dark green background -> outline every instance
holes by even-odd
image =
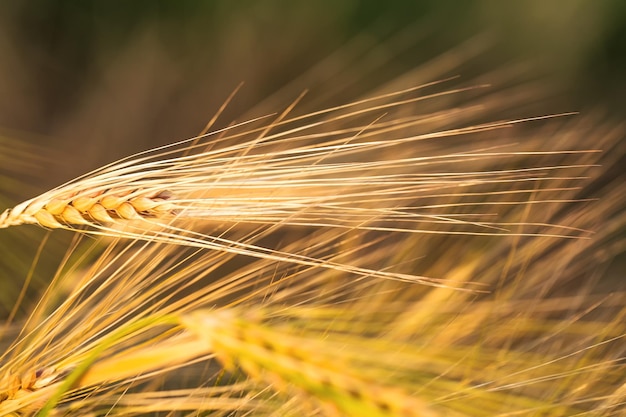
[[[222,123],[283,108],[304,89],[310,89],[310,108],[342,103],[447,53],[465,62],[450,72],[406,80],[407,87],[449,75],[459,75],[470,80],[479,73],[498,89],[497,70],[518,67],[518,82],[540,82],[540,94],[533,93],[534,110],[522,109],[511,117],[521,117],[538,112],[580,111],[601,113],[620,123],[626,110],[626,2],[618,0],[443,1],[439,0],[405,1],[191,1],[51,1],[34,0],[0,2],[0,129],[6,136],[31,141],[46,148],[58,163],[47,171],[39,186],[42,190],[124,155],[196,134],[240,82],[246,83],[222,119]],[[480,52],[471,52],[472,45],[480,45]]]

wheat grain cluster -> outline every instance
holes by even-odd
[[[592,187],[618,158],[621,130],[580,114],[526,115],[518,119],[494,120],[505,97],[485,85],[459,86],[456,79],[447,79],[298,115],[299,97],[283,111],[215,128],[216,117],[200,136],[123,158],[7,209],[0,216],[2,233],[35,227],[49,228],[50,240],[41,241],[40,254],[59,232],[74,237],[45,287],[33,300],[23,296],[3,324],[0,364],[0,415],[19,416],[522,416],[619,416],[626,412],[626,293],[601,271],[623,247],[625,194],[616,180]]]

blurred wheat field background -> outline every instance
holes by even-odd
[[[132,2],[40,2],[0,5],[0,130],[0,347],[0,416],[620,416],[626,413],[626,337],[624,137],[622,61],[624,9],[620,2],[577,1],[557,5],[532,0],[516,6],[486,0],[473,3],[423,1],[382,6],[376,2]]]

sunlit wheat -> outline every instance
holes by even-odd
[[[469,122],[486,110],[470,104],[450,110],[406,115],[406,107],[415,107],[442,97],[459,95],[476,87],[418,94],[439,84],[434,83],[404,91],[382,95],[310,114],[288,118],[293,106],[266,124],[262,118],[215,131],[207,135],[143,153],[113,163],[9,209],[0,215],[0,228],[30,223],[50,228],[78,229],[94,234],[172,243],[312,266],[321,266],[361,276],[373,276],[445,286],[440,280],[410,274],[364,268],[312,258],[299,253],[251,243],[249,237],[276,232],[279,227],[328,229],[335,230],[339,242],[344,231],[395,233],[496,235],[551,235],[557,237],[586,237],[585,231],[558,224],[547,225],[538,218],[517,222],[498,213],[532,205],[554,205],[573,200],[565,193],[574,189],[593,164],[596,151],[585,149],[558,149],[536,146],[542,140],[520,147],[512,144],[509,137],[498,133],[525,121],[546,119],[554,116],[476,124]],[[194,223],[179,224],[191,219]]]
[[[420,111],[432,101],[475,91],[474,87],[425,92],[442,86],[435,83],[301,116],[294,115],[295,103],[278,116],[249,120],[199,137],[122,159],[7,210],[0,216],[1,227],[29,224],[78,232],[46,289],[30,306],[27,317],[7,320],[1,335],[5,348],[0,357],[0,415],[23,416],[274,416],[570,416],[581,415],[620,416],[626,405],[626,292],[618,285],[607,291],[597,269],[625,247],[619,236],[626,222],[622,209],[626,196],[610,179],[593,194],[588,187],[602,164],[614,165],[621,131],[577,119],[538,117],[509,121],[481,122],[500,101],[487,98],[483,107],[470,103]]]

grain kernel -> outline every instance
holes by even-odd
[[[84,196],[80,197],[78,197],[72,201],[71,205],[81,212],[86,212],[92,207],[96,200],[96,199]]]
[[[68,204],[68,200],[52,199],[50,201],[46,203],[45,208],[46,211],[55,216],[61,215],[61,214],[65,208]]]
[[[125,203],[120,204],[115,210],[119,217],[125,219],[136,219],[140,217],[137,213],[133,205],[128,202],[123,202]]]
[[[51,228],[60,228],[64,226],[48,211],[43,209],[35,213],[34,216],[37,221],[41,226]]]
[[[70,224],[88,224],[87,220],[85,219],[77,209],[69,205],[62,211],[61,217],[64,221]]]
[[[105,208],[100,204],[96,203],[89,209],[88,214],[95,220],[105,223],[114,221]]]

